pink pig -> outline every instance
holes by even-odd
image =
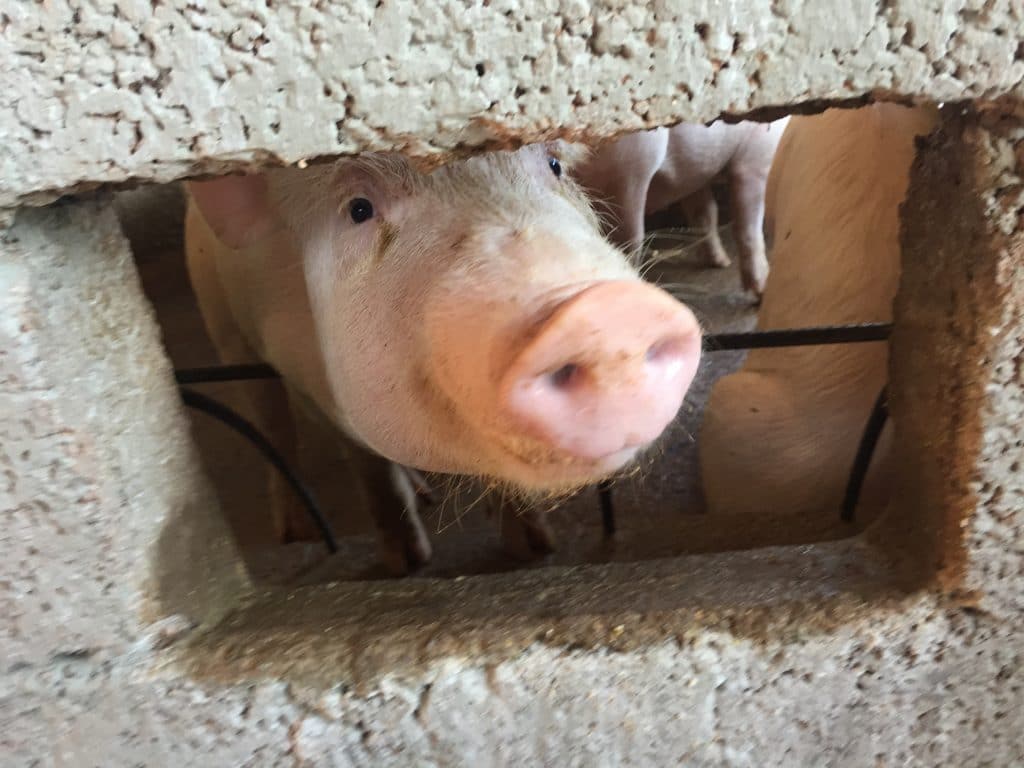
[[[856,110],[834,109],[816,116],[792,118],[782,140],[768,184],[768,227],[774,232],[773,263],[758,321],[760,330],[890,320],[899,277],[899,206],[905,196],[916,136],[930,132],[935,120],[935,109],[879,104]],[[740,370],[717,381],[711,392],[699,438],[702,479],[710,512],[757,516],[784,509],[798,515],[838,515],[859,440],[876,398],[887,380],[888,349],[884,342],[751,350]],[[877,447],[861,501],[883,499],[890,438],[887,429]]]
[[[641,247],[645,234],[644,217],[680,203],[691,224],[706,232],[706,247],[710,263],[723,268],[731,263],[718,234],[718,210],[709,184],[722,173],[726,173],[730,184],[734,224],[743,287],[760,297],[768,273],[763,226],[765,185],[779,139],[789,118],[769,123],[744,122],[731,125],[720,121],[711,125],[685,124],[632,133],[598,147],[577,173],[578,181],[608,208],[609,237],[621,246],[636,251]]]
[[[393,480],[378,512],[382,556],[396,572],[429,559],[430,550],[417,517],[411,475],[401,467],[485,477],[527,494],[566,491],[614,474],[657,439],[676,414],[700,362],[701,331],[691,311],[662,290],[642,281],[628,257],[602,237],[587,198],[562,169],[577,153],[571,145],[556,143],[482,155],[423,174],[398,155],[367,155],[300,169],[290,168],[192,183],[186,236],[189,269],[210,335],[226,363],[265,360],[282,374],[291,403],[305,405],[357,444],[367,471]],[[282,388],[261,410],[273,440],[290,440]],[[544,538],[543,526],[527,518],[532,540]]]

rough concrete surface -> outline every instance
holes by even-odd
[[[892,407],[903,474],[897,501],[863,536],[841,541],[578,565],[446,578],[254,586],[239,535],[245,515],[225,523],[190,442],[157,331],[108,200],[0,214],[0,763],[6,765],[423,765],[988,766],[1024,763],[1024,532],[1021,356],[1024,351],[1024,114],[1001,108],[947,117],[915,167],[903,236],[905,272],[892,347]],[[434,3],[20,2],[0,0],[0,206],[45,203],[76,187],[180,176],[371,149],[399,149],[431,161],[458,150],[562,135],[598,137],[629,129],[820,100],[911,97],[946,101],[1024,98],[1024,8],[1015,0],[628,2]]]
[[[167,668],[145,677],[123,664],[101,667],[62,661],[41,671],[24,669],[7,676],[3,738],[11,764],[72,765],[207,765],[412,766],[564,765],[573,766],[727,765],[732,766],[1011,765],[1024,751],[1018,668],[1019,641],[1001,621],[922,598],[842,617],[831,628],[787,622],[781,609],[761,636],[744,636],[694,610],[667,614],[678,633],[670,639],[627,649],[575,650],[540,641],[489,661],[461,654],[443,655],[414,673],[388,675],[359,691],[321,659],[320,684],[290,679],[278,668],[254,663],[240,679],[196,679]],[[291,630],[270,634],[285,655],[299,629],[293,622]],[[773,587],[808,588],[804,594],[828,608],[828,597],[800,581]],[[628,636],[634,630],[628,619],[610,632]]]
[[[77,185],[138,179],[164,182],[184,175],[275,160],[290,163],[322,155],[397,148],[424,158],[456,149],[584,132],[596,136],[682,120],[692,121],[819,99],[856,99],[872,93],[947,101],[1024,93],[1024,54],[1019,43],[1024,11],[1017,0],[855,0],[833,4],[814,0],[663,0],[654,3],[572,0],[461,2],[210,2],[70,1],[28,3],[6,0],[0,4],[0,206],[45,201]]]
[[[946,114],[943,132],[928,141],[914,170],[903,235],[905,280],[897,301],[898,332],[893,341],[893,409],[905,477],[902,497],[864,537],[803,546],[443,579],[335,583],[253,592],[224,578],[217,582],[234,597],[234,610],[221,620],[213,612],[190,633],[169,627],[146,643],[107,645],[100,654],[53,654],[49,625],[34,625],[28,642],[51,652],[27,655],[0,675],[0,749],[13,765],[688,765],[775,766],[1016,765],[1024,758],[1022,504],[1020,413],[1024,403],[1019,363],[1024,326],[1020,273],[1024,234],[1024,125],[1019,114]],[[188,508],[128,504],[136,520],[101,495],[98,531],[128,531],[109,572],[133,593],[135,575],[170,529],[196,545],[172,556],[192,570],[228,538]],[[112,232],[112,218],[86,205],[20,216],[15,225],[59,280],[68,263],[98,264],[101,243],[126,260],[120,239],[96,239]],[[65,348],[67,361],[123,359],[115,340],[131,333],[88,325],[86,312],[74,321],[93,331]],[[60,551],[7,555],[11,547],[38,546],[35,530],[0,539],[11,576],[63,568]],[[44,394],[8,382],[32,366],[9,322],[3,344],[5,389],[30,399]],[[118,590],[101,605],[107,623],[138,621],[134,603]],[[90,565],[106,551],[85,532],[74,566]],[[83,425],[74,435],[112,435],[96,423],[77,417],[46,422]],[[149,385],[171,412],[165,363]],[[193,590],[192,610],[223,604],[224,595]],[[5,269],[23,272],[24,257],[7,238]],[[103,463],[122,441],[111,437],[90,454]],[[76,293],[58,304],[81,313],[91,293]],[[130,313],[144,330],[141,348],[149,349],[151,319]],[[52,256],[67,252],[73,234],[78,260]],[[40,446],[67,462],[48,436]],[[85,609],[102,599],[83,587]],[[25,590],[14,610],[40,598]],[[123,456],[102,466],[129,466],[135,457]],[[96,387],[111,378],[97,362]],[[146,456],[154,455],[154,435],[146,434]],[[29,307],[16,290],[4,300]],[[64,499],[54,516],[76,508]],[[50,246],[42,231],[61,234]],[[45,383],[66,380],[49,371]],[[196,578],[184,567],[176,578]]]
[[[1024,396],[1021,362],[1024,351],[1024,122],[1024,112],[1018,104],[1015,109],[983,111],[977,119],[953,119],[947,133],[929,140],[919,158],[905,210],[903,237],[904,280],[895,307],[896,332],[892,340],[892,376],[903,384],[894,390],[893,407],[906,414],[896,435],[902,460],[902,518],[881,529],[884,534],[911,541],[916,548],[930,553],[943,583],[960,588],[984,610],[1015,617],[1023,605],[1020,588],[993,590],[994,585],[1013,585],[1021,575],[1023,549],[1019,526],[1024,509],[1022,414]],[[943,404],[929,411],[920,404]]]
[[[128,248],[108,200],[19,212],[8,229],[0,230],[0,491],[0,615],[0,655],[6,668],[40,663],[59,655],[86,657],[121,651],[150,633],[212,617],[221,603],[217,594],[236,595],[246,581],[216,513],[216,502],[198,468],[151,309],[142,295]],[[191,556],[198,543],[212,558],[203,564]]]

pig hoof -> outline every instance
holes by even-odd
[[[767,260],[763,255],[752,255],[745,255],[741,260],[741,279],[743,288],[755,296],[759,304],[765,290],[770,269]]]
[[[502,518],[501,535],[503,548],[508,554],[521,561],[528,561],[555,551],[555,538],[553,532],[541,514],[528,511],[518,515],[505,513]]]
[[[755,299],[755,303],[759,305],[763,296],[767,278],[767,274],[761,276],[757,276],[744,273],[742,276],[742,283],[744,290],[752,294]]]
[[[715,268],[722,268],[729,267],[732,262],[724,246],[718,237],[712,233],[707,233],[704,245],[704,251],[706,259],[708,265]]]
[[[710,266],[717,268],[726,268],[732,265],[731,260],[724,250],[709,249],[708,261]]]
[[[279,487],[272,487],[271,496],[271,507],[279,541],[284,544],[315,541],[323,538],[323,533],[311,518],[307,509],[295,495],[290,487],[285,488]]]
[[[416,512],[407,512],[402,515],[398,525],[388,530],[378,529],[378,560],[391,575],[400,576],[410,573],[425,565],[430,561],[432,553],[430,542]]]
[[[428,563],[432,554],[430,544],[425,538],[421,541],[404,541],[400,539],[382,539],[378,543],[378,559],[388,573],[395,576],[404,576],[417,570]]]

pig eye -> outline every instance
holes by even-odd
[[[371,202],[364,198],[355,198],[350,202],[349,207],[350,215],[354,223],[358,224],[366,221],[372,218],[374,214],[373,206]]]
[[[555,177],[559,179],[562,174],[562,168],[560,163],[558,159],[554,157],[550,157],[548,160],[548,165]]]

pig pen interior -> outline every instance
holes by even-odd
[[[616,531],[610,538],[604,533],[596,488],[591,487],[551,507],[549,519],[558,541],[555,553],[523,563],[501,550],[497,514],[515,514],[515,503],[502,505],[500,496],[467,479],[430,476],[436,502],[421,511],[434,550],[431,562],[412,577],[446,577],[557,565],[640,561],[691,554],[840,539],[859,533],[880,511],[862,505],[854,522],[841,522],[838,509],[821,510],[818,516],[796,515],[785,509],[767,509],[756,519],[706,514],[700,480],[696,439],[709,389],[718,378],[735,370],[745,357],[742,351],[705,352],[699,372],[672,427],[629,475],[617,479],[613,487]],[[259,582],[288,584],[357,580],[380,577],[371,518],[352,472],[333,456],[328,435],[308,420],[299,424],[301,458],[292,467],[313,492],[338,537],[339,554],[329,557],[320,540],[282,544],[274,530],[267,490],[268,463],[251,443],[209,415],[189,410],[193,435],[252,578]],[[118,211],[132,248],[145,292],[153,304],[171,360],[177,369],[220,364],[207,336],[188,279],[183,256],[183,189],[176,184],[122,192],[118,198]],[[650,253],[656,255],[646,277],[671,291],[693,309],[706,333],[747,331],[756,324],[757,307],[741,287],[729,225],[728,196],[717,188],[722,239],[734,262],[725,270],[707,266],[697,247],[699,239],[674,208],[649,217]],[[245,388],[266,386],[260,380],[200,385],[201,392],[244,412]]]

